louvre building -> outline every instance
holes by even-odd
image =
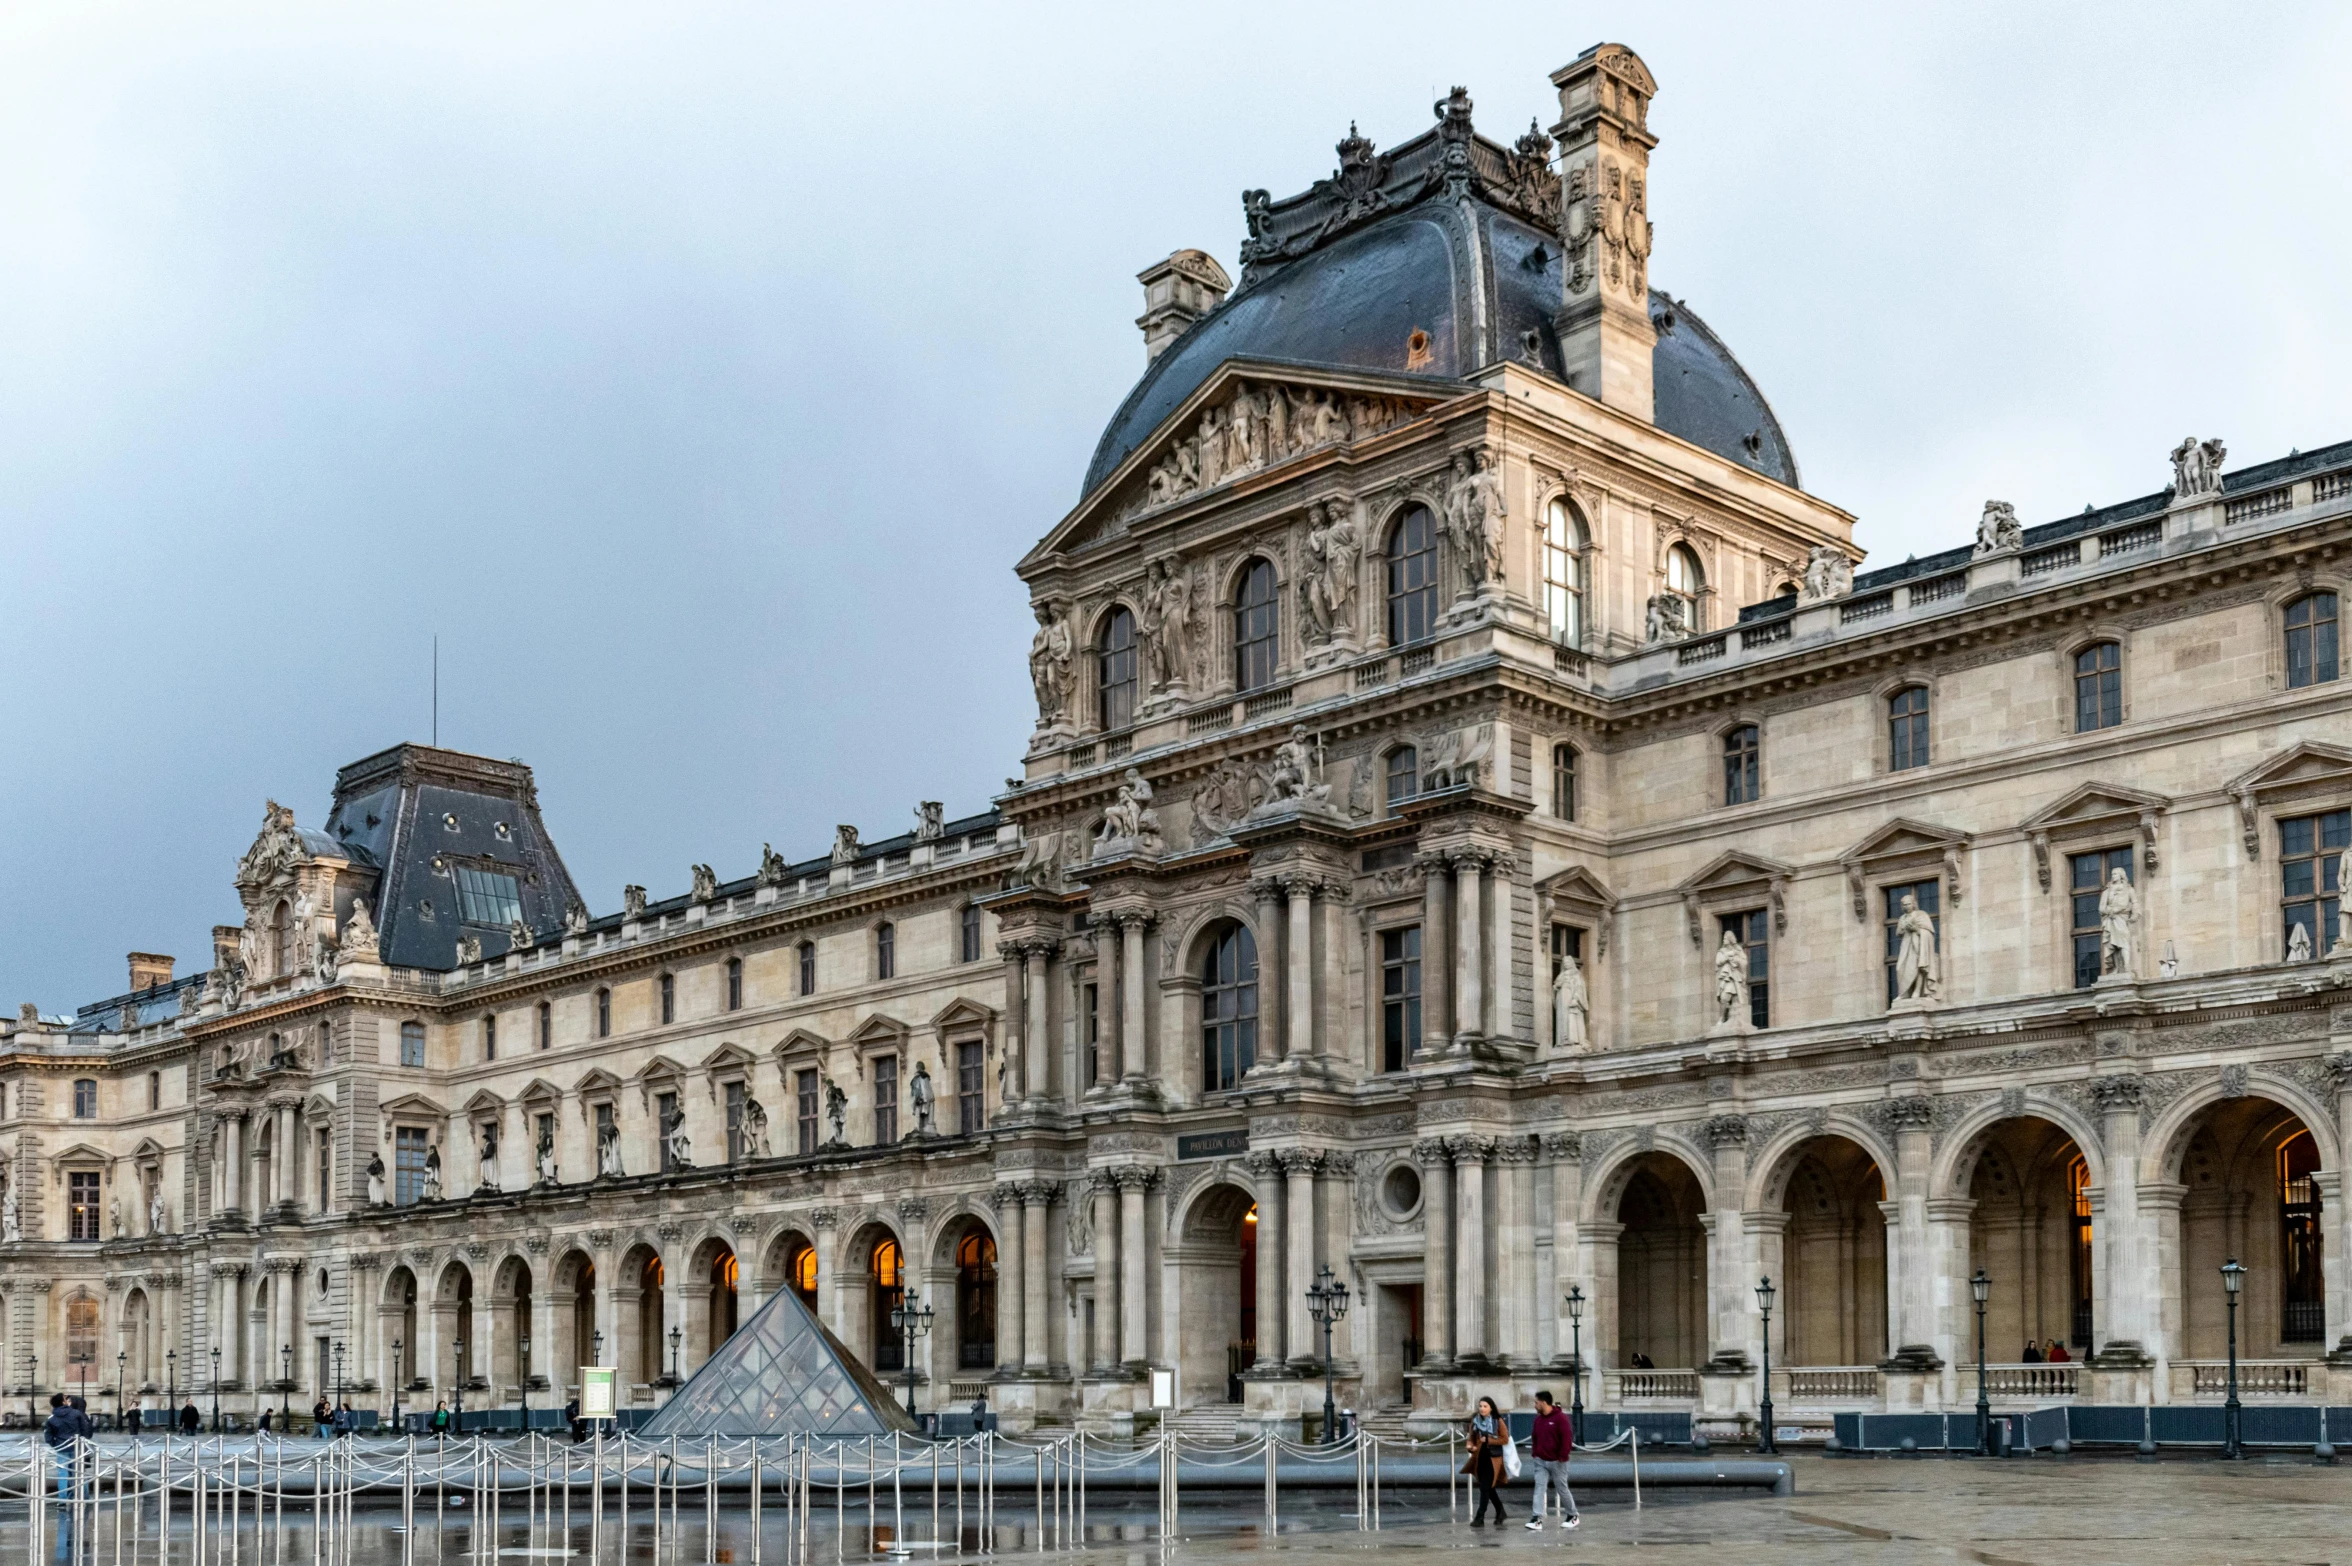
[[[1074,502],[1016,567],[1034,599],[1035,729],[1005,738],[1023,776],[983,810],[878,804],[860,826],[794,829],[606,894],[574,885],[524,765],[406,744],[352,763],[312,807],[267,806],[200,961],[133,954],[127,992],[0,1035],[0,1383],[11,1396],[86,1385],[95,1412],[215,1391],[232,1417],[339,1389],[362,1409],[554,1407],[587,1363],[618,1366],[624,1406],[652,1412],[775,1291],[792,1289],[871,1371],[929,1408],[984,1392],[1007,1422],[1133,1431],[1167,1370],[1185,1429],[1250,1428],[1320,1409],[1322,1336],[1306,1292],[1326,1268],[1351,1294],[1332,1341],[1342,1399],[1388,1429],[1557,1385],[1580,1354],[1595,1407],[1688,1410],[1721,1434],[1752,1424],[1766,1346],[1756,1284],[1768,1277],[1777,1418],[1825,1433],[1833,1411],[1972,1406],[1980,1268],[1997,1406],[2219,1401],[2230,1258],[2248,1268],[2235,1324],[2248,1396],[2352,1398],[2344,1138],[2352,1113],[2352,934],[2338,923],[2352,780],[2339,626],[2352,540],[2352,443],[2232,465],[2221,440],[2149,434],[2148,491],[2057,519],[1954,514],[1949,550],[1871,570],[1729,346],[1652,275],[1650,72],[1608,44],[1555,71],[1558,121],[1492,140],[1456,88],[1420,136],[1384,149],[1351,131],[1329,177],[1294,195],[1246,194],[1237,278],[1194,249],[1143,271],[1143,375],[1109,419]],[[910,1292],[935,1314],[910,1351],[890,1312]]]

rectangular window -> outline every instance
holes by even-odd
[[[1571,745],[1556,745],[1553,753],[1552,812],[1558,820],[1572,821],[1576,820],[1577,798],[1576,750]]]
[[[409,1068],[422,1068],[426,1065],[425,1052],[425,1026],[419,1021],[405,1021],[400,1026],[400,1065]]]
[[[2080,651],[2075,658],[2076,731],[2089,732],[2119,725],[2121,721],[2120,648],[2116,642],[2099,642]]]
[[[1749,992],[1749,1021],[1758,1029],[1770,1027],[1769,910],[1758,909],[1729,915],[1723,919],[1723,928],[1731,932],[1746,951]]]
[[[2134,879],[2132,848],[2126,847],[2069,856],[2072,940],[2075,988],[2094,986],[2104,970],[2100,899],[2113,874],[2120,871],[2128,882]]]
[[[427,1131],[420,1127],[401,1126],[395,1129],[395,1201],[397,1205],[412,1205],[421,1199],[430,1144]]]
[[[815,1152],[820,1144],[820,1118],[821,1112],[819,1071],[813,1069],[800,1069],[795,1074],[796,1143],[798,1152],[805,1155]]]
[[[99,1241],[102,1237],[100,1217],[100,1174],[95,1171],[73,1171],[68,1173],[69,1220],[69,1239],[76,1241]]]
[[[2322,591],[2309,594],[2289,605],[2285,613],[2285,648],[2289,688],[2300,688],[2337,679],[2339,663],[2337,594]]]
[[[1760,799],[1760,729],[1754,725],[1743,725],[1731,731],[1723,741],[1724,777],[1724,797],[1726,805],[1739,805]]]
[[[874,1136],[876,1145],[893,1145],[898,1139],[898,1058],[894,1055],[878,1056],[873,1060],[874,1110]]]
[[[595,994],[595,1019],[596,1033],[599,1038],[609,1037],[611,1030],[611,993],[609,988],[599,988]]]
[[[726,965],[726,1009],[732,1011],[742,1009],[744,1002],[743,975],[743,964],[739,958],[730,958]]]
[[[673,1159],[670,1138],[681,1117],[679,1098],[676,1093],[660,1093],[655,1098],[659,1160],[657,1165],[662,1173],[669,1173],[676,1167]]]
[[[1382,1024],[1383,1070],[1402,1071],[1419,1053],[1422,1041],[1421,927],[1415,925],[1381,932]]]
[[[877,927],[875,934],[875,977],[879,980],[887,980],[895,977],[895,926],[886,922]]]
[[[2352,811],[2336,811],[2280,821],[2283,927],[2281,952],[2292,958],[2298,952],[2297,931],[2301,930],[2303,955],[2324,958],[2337,941],[2340,925],[2340,855],[2352,841]]]
[[[1907,896],[1915,900],[1919,910],[1929,916],[1935,927],[1931,955],[1940,951],[1940,881],[1932,879],[1919,882],[1882,888],[1886,1000],[1891,1005],[1902,993],[1899,958],[1902,939],[1898,926],[1904,914],[1903,901]],[[1940,962],[1935,972],[1941,973]]]
[[[458,865],[454,870],[462,921],[469,924],[488,926],[504,930],[521,917],[519,886],[515,876]]]
[[[676,996],[674,975],[664,974],[659,977],[658,985],[660,1022],[666,1025],[674,1022],[676,1015]]]
[[[960,912],[960,960],[967,963],[979,961],[983,954],[983,910],[976,904],[967,904]]]
[[[1390,751],[1384,761],[1386,803],[1393,807],[1417,797],[1419,779],[1417,747],[1403,746]]]
[[[495,1060],[497,1051],[497,1019],[494,1013],[482,1017],[483,1059]]]
[[[594,1145],[600,1173],[603,1150],[617,1137],[617,1116],[615,1107],[612,1103],[606,1102],[594,1105],[595,1140]]]
[[[726,1083],[725,1096],[726,1140],[726,1157],[729,1164],[740,1162],[743,1156],[743,1127],[746,1099],[746,1084],[740,1080]]]
[[[73,1116],[78,1119],[95,1119],[98,1113],[97,1099],[98,1085],[95,1079],[76,1079],[73,1084],[72,1094]]]
[[[961,1134],[974,1135],[986,1128],[984,1048],[980,1040],[966,1040],[956,1043],[958,1123]]]
[[[814,941],[805,941],[799,944],[797,955],[798,981],[798,993],[804,996],[815,994],[817,985],[816,947]]]
[[[150,1071],[147,1081],[149,1110],[155,1111],[160,1109],[160,1073]]]
[[[1889,770],[1904,770],[1927,765],[1929,761],[1928,692],[1925,687],[1913,686],[1897,693],[1889,700]]]
[[[542,1051],[550,1050],[552,1044],[552,1009],[550,1003],[542,1002],[537,1009],[538,1048]]]
[[[317,1211],[323,1214],[332,1210],[331,1192],[332,1152],[331,1133],[323,1130],[316,1134],[314,1161],[317,1179]]]
[[[1101,1082],[1099,993],[1097,984],[1090,982],[1081,986],[1081,1022],[1084,1062],[1084,1080],[1089,1087]]]

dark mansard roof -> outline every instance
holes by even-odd
[[[1155,360],[1112,417],[1088,467],[1082,493],[1090,494],[1224,362],[1238,358],[1415,374],[1438,382],[1459,381],[1485,366],[1510,358],[1566,379],[1552,318],[1563,296],[1563,248],[1552,231],[1558,180],[1544,167],[1550,144],[1532,132],[1511,150],[1469,132],[1469,98],[1458,92],[1439,108],[1440,126],[1382,155],[1355,134],[1340,145],[1341,169],[1300,196],[1272,203],[1259,191],[1244,195],[1251,235],[1242,248],[1243,278],[1233,294]],[[1796,459],[1764,396],[1727,347],[1685,303],[1653,290],[1655,422],[1660,429],[1793,487],[1799,483]],[[1412,352],[1415,333],[1424,334],[1426,362]]]

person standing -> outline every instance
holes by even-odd
[[[1463,1471],[1472,1476],[1477,1502],[1471,1526],[1483,1526],[1490,1505],[1497,1525],[1503,1523],[1505,1515],[1498,1489],[1504,1480],[1505,1450],[1510,1440],[1507,1422],[1492,1398],[1482,1396],[1476,1404],[1465,1435],[1469,1454]]]
[[[1531,1435],[1533,1466],[1533,1512],[1527,1528],[1538,1532],[1544,1527],[1548,1486],[1557,1489],[1564,1518],[1563,1527],[1571,1531],[1580,1525],[1580,1514],[1569,1485],[1568,1471],[1574,1436],[1568,1414],[1557,1406],[1548,1390],[1535,1393],[1536,1410]]]

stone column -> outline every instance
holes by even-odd
[[[1024,1359],[1025,1248],[1020,1187],[1016,1182],[996,1184],[991,1195],[998,1222],[997,1369],[1007,1372],[1019,1369]]]
[[[1120,1326],[1120,1360],[1131,1367],[1148,1362],[1148,1236],[1145,1215],[1145,1195],[1155,1171],[1142,1164],[1125,1164],[1111,1171],[1119,1190]]]
[[[1537,1287],[1533,1176],[1538,1147],[1533,1138],[1515,1135],[1498,1142],[1498,1269],[1500,1350],[1514,1369],[1527,1369],[1537,1365],[1535,1292]]]
[[[1260,875],[1250,883],[1255,903],[1258,947],[1258,1058],[1263,1061],[1281,1061],[1288,1053],[1285,1007],[1287,988],[1281,977],[1286,971],[1282,958],[1284,926],[1282,881],[1278,875]],[[1267,1332],[1264,1317],[1260,1318],[1261,1338]],[[1263,1216],[1261,1212],[1261,1254],[1264,1248]]]
[[[1490,1036],[1497,1039],[1513,1038],[1516,1024],[1514,1000],[1514,960],[1516,949],[1514,934],[1513,853],[1504,849],[1490,858],[1491,892],[1489,899],[1492,927],[1488,948],[1491,955],[1492,973],[1489,991],[1491,1016]],[[1539,964],[1535,972],[1549,973]],[[1545,1036],[1539,1028],[1536,1038]]]
[[[1456,1359],[1476,1365],[1486,1362],[1491,1347],[1486,1328],[1487,1274],[1488,1262],[1485,1225],[1485,1160],[1495,1151],[1492,1139],[1460,1135],[1446,1139],[1454,1159],[1455,1215],[1454,1339]]]
[[[837,1262],[838,1232],[842,1217],[840,1210],[829,1206],[811,1209],[807,1215],[813,1230],[812,1242],[818,1258],[816,1285],[816,1313],[825,1326],[838,1337],[844,1337],[842,1303],[838,1294],[841,1270]],[[615,1288],[600,1289],[600,1308],[605,1300],[617,1296],[619,1279],[614,1278]],[[600,1256],[597,1264],[599,1280],[609,1277],[604,1259]],[[618,1346],[617,1327],[607,1327],[608,1341]]]
[[[1122,941],[1115,916],[1099,920],[1096,944],[1096,1023],[1099,1033],[1099,1065],[1092,1081],[1086,1075],[1083,1037],[1079,1040],[1071,1090],[1072,1097],[1117,1083],[1122,1077],[1122,1046],[1125,1018]],[[1083,1008],[1083,992],[1077,992],[1081,1013]],[[1074,977],[1067,968],[1065,977]]]
[[[1604,1219],[1581,1231],[1586,1250],[1589,1278],[1589,1300],[1582,1334],[1584,1351],[1595,1370],[1588,1378],[1587,1405],[1596,1400],[1600,1389],[1598,1368],[1622,1366],[1628,1356],[1619,1319],[1619,1244],[1625,1225]]]
[[[1947,1367],[1945,1393],[1948,1402],[1960,1394],[1959,1366],[1975,1359],[1974,1307],[1969,1257],[1970,1233],[1975,1201],[1965,1197],[1930,1197],[1926,1204],[1930,1266],[1930,1292],[1936,1332],[1930,1346]]]
[[[1265,1373],[1277,1372],[1283,1364],[1286,1315],[1284,1311],[1285,1249],[1283,1165],[1280,1154],[1260,1151],[1249,1154],[1246,1163],[1257,1193],[1256,1259],[1255,1263],[1257,1343],[1254,1368]]]
[[[1580,1251],[1581,1161],[1581,1134],[1573,1131],[1543,1134],[1540,1149],[1548,1161],[1552,1185],[1552,1276],[1542,1287],[1537,1321],[1552,1323],[1551,1359],[1563,1366],[1580,1345],[1589,1362],[1592,1344],[1589,1340],[1594,1323],[1594,1284]],[[1581,1326],[1572,1332],[1566,1313],[1565,1297],[1572,1284],[1585,1296]]]
[[[299,1118],[296,1105],[287,1102],[278,1107],[278,1137],[279,1155],[275,1162],[278,1175],[276,1201],[292,1205],[300,1200]]]
[[[1455,951],[1456,1019],[1455,1044],[1461,1048],[1484,1035],[1483,964],[1481,937],[1483,921],[1480,884],[1484,854],[1464,850],[1453,858],[1455,897]]]
[[[1890,1298],[1894,1320],[1890,1343],[1893,1358],[1924,1371],[1941,1368],[1944,1361],[1935,1351],[1937,1324],[1934,1302],[1934,1259],[1927,1207],[1929,1188],[1933,1102],[1922,1095],[1891,1100],[1885,1114],[1895,1145],[1894,1227],[1890,1235]]]
[[[1049,1095],[1050,1008],[1049,997],[1049,963],[1057,943],[1040,938],[1024,942],[1025,978],[1024,1025],[1025,1036],[1024,1089],[1030,1102],[1043,1102]]]
[[[1150,1071],[1147,1031],[1146,957],[1145,934],[1148,917],[1140,911],[1119,916],[1120,971],[1120,1075],[1124,1081],[1142,1082]]]
[[[1288,929],[1285,943],[1287,984],[1284,1012],[1289,1024],[1287,1043],[1291,1051],[1302,1057],[1322,1053],[1322,1041],[1317,1035],[1317,1010],[1315,1004],[1313,914],[1318,883],[1312,875],[1294,874],[1283,880],[1288,901]]]
[[[274,1330],[270,1346],[272,1379],[286,1375],[283,1350],[297,1347],[293,1342],[298,1314],[296,1307],[304,1265],[301,1258],[281,1258],[272,1263],[272,1279]]]
[[[1007,938],[999,940],[998,949],[1002,961],[1005,1004],[1002,1045],[1018,1061],[1017,1074],[1018,1096],[1026,1097],[1031,1086],[1026,1056],[1026,1019],[1030,1002],[1026,977],[1026,941]],[[1009,1109],[1014,1095],[1008,1093],[1003,1107]],[[791,1085],[787,1071],[784,1084],[788,1094]]]
[[[1358,1163],[1356,1154],[1329,1150],[1319,1156],[1317,1184],[1319,1203],[1318,1252],[1353,1290],[1357,1281],[1344,1277],[1353,1253],[1354,1181]],[[1373,1302],[1356,1298],[1334,1332],[1334,1354],[1343,1361],[1354,1357],[1353,1335],[1361,1313],[1369,1310]]]
[[[2330,1178],[2322,1188],[2322,1266],[2326,1304],[2324,1333],[2335,1340],[2338,1354],[2352,1356],[2352,1260],[2352,1190],[2346,1189],[2341,1171],[2325,1171]],[[2340,1127],[2352,1128],[2352,1052],[2332,1053],[2324,1062],[2333,1075]]]
[[[1092,1341],[1087,1350],[1092,1368],[1107,1369],[1119,1361],[1122,1237],[1119,1225],[1119,1188],[1113,1170],[1100,1169],[1090,1172],[1088,1183],[1093,1231],[1095,1310]]]
[[[225,1185],[223,1205],[226,1210],[235,1211],[242,1209],[244,1163],[243,1118],[242,1113],[232,1113],[224,1117]]]
[[[1413,1153],[1423,1172],[1422,1204],[1424,1239],[1423,1328],[1425,1362],[1435,1366],[1450,1365],[1454,1356],[1453,1299],[1452,1201],[1451,1156],[1444,1139],[1432,1138],[1415,1143]],[[1440,879],[1432,874],[1432,885]]]
[[[1286,1340],[1291,1362],[1300,1369],[1319,1362],[1317,1330],[1312,1322],[1306,1290],[1314,1283],[1316,1266],[1314,1177],[1321,1161],[1316,1151],[1290,1148],[1278,1154],[1285,1179],[1284,1314]],[[1304,899],[1303,894],[1293,894],[1294,910]]]
[[[1056,1186],[1049,1180],[1029,1180],[1020,1184],[1024,1211],[1023,1238],[1023,1364],[1028,1371],[1041,1372],[1047,1368],[1050,1355],[1048,1307],[1050,1298],[1047,1265],[1047,1237],[1049,1210]]]
[[[2158,1286],[2147,1264],[2149,1249],[2138,1198],[2139,1122],[2143,1086],[2135,1075],[2097,1078],[2091,1086],[2101,1114],[2104,1151],[2103,1201],[2094,1250],[2094,1297],[2105,1304],[2105,1314],[2095,1321],[2094,1339],[2101,1345],[2095,1359],[2143,1362],[2154,1336],[2148,1304]]]
[[[1451,946],[1448,919],[1450,881],[1446,858],[1441,851],[1419,853],[1415,862],[1423,875],[1422,960],[1423,1000],[1423,1050],[1433,1053],[1442,1051],[1449,1046],[1453,1033],[1450,983]]]

